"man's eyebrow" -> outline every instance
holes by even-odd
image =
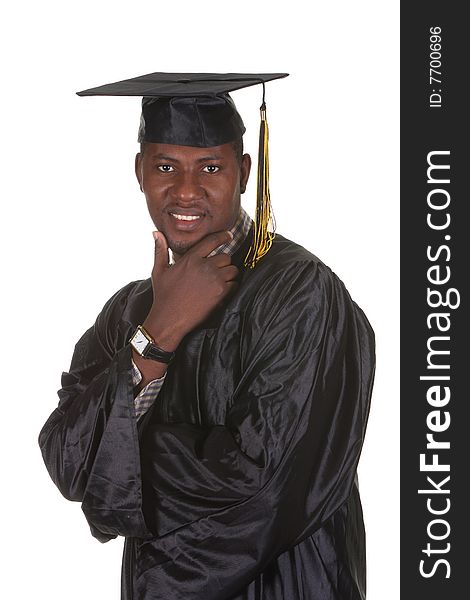
[[[156,159],[169,161],[178,162],[178,159],[174,157],[168,156],[164,154],[160,153],[156,153],[158,154],[153,154],[151,157],[151,159]]]
[[[214,155],[210,155],[202,157],[196,160],[200,163],[212,160],[219,160],[219,161],[223,159],[223,156],[215,154]]]

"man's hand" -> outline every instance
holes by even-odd
[[[144,328],[150,333],[159,347],[167,351],[175,351],[183,337],[209,316],[237,286],[235,279],[239,269],[231,263],[230,255],[223,253],[206,258],[214,249],[233,238],[229,231],[220,231],[205,237],[178,259],[176,263],[170,266],[168,259],[168,248],[165,236],[160,232],[154,232],[155,244],[155,258],[152,273],[153,303],[148,315],[143,324]],[[140,390],[151,380],[162,377],[166,371],[167,365],[157,361],[145,359],[132,350],[133,358],[143,377],[139,387]]]
[[[230,255],[223,253],[206,258],[214,249],[233,238],[229,231],[220,231],[205,237],[178,259],[176,263],[170,266],[168,259],[168,248],[165,236],[160,232],[154,232],[155,244],[155,258],[152,273],[152,281],[154,300],[148,315],[143,324],[144,328],[150,333],[158,346],[167,351],[174,351],[185,335],[206,319],[209,315],[238,286],[235,280],[239,269],[231,263]],[[132,350],[133,358],[143,377],[139,387],[140,390],[151,380],[162,377],[166,371],[167,365],[157,361],[145,359]]]
[[[157,344],[165,350],[174,350],[184,336],[207,318],[237,286],[235,279],[238,273],[238,268],[231,264],[231,258],[228,254],[222,253],[206,258],[213,250],[233,237],[229,231],[219,231],[205,237],[178,259],[176,263],[170,266],[168,260],[168,248],[165,236],[160,232],[155,232],[155,259],[152,274],[152,282],[154,297],[153,305],[143,325],[155,339]]]

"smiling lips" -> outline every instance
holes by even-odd
[[[170,213],[171,215],[179,220],[189,221],[196,220],[200,218],[200,215],[184,215],[180,214]]]
[[[176,220],[173,221],[175,228],[181,231],[191,231],[199,226],[200,222],[204,216],[203,214],[183,214],[170,212],[169,214]]]

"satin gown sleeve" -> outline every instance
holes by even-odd
[[[94,324],[76,344],[69,372],[63,372],[59,393],[60,402],[39,433],[39,443],[46,466],[53,481],[67,499],[81,502],[94,536],[103,543],[119,535],[145,536],[149,533],[142,515],[141,479],[131,363],[131,352],[128,345],[122,345],[126,336],[119,320],[127,300],[128,291],[133,287],[132,282],[116,294],[107,302]],[[91,514],[87,514],[87,505],[92,505]]]

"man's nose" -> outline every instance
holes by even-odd
[[[182,173],[178,178],[172,189],[172,193],[175,199],[176,200],[183,203],[190,203],[200,199],[203,195],[203,190],[196,174],[192,173]]]

